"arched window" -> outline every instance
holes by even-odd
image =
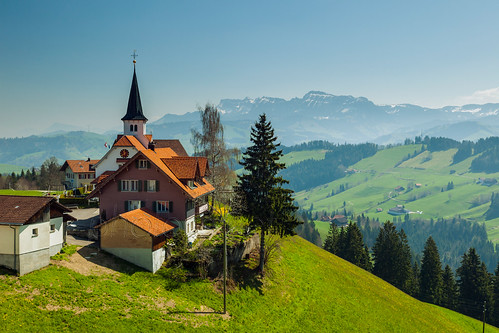
[[[134,130],[136,133],[138,130],[138,129],[137,125],[135,125]]]
[[[130,131],[133,132],[133,126],[131,123],[130,127]]]

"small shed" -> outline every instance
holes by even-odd
[[[105,251],[154,273],[160,268],[164,261],[166,252],[164,246],[166,239],[171,237],[173,231],[176,225],[155,215],[153,212],[145,208],[140,208],[119,215],[95,227],[100,229],[100,247]]]
[[[333,223],[339,226],[343,226],[348,224],[348,219],[343,215],[334,215],[332,219],[331,218],[331,223]]]

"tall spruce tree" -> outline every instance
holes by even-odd
[[[244,173],[239,176],[236,192],[243,203],[241,207],[241,213],[249,218],[251,227],[260,229],[260,259],[259,268],[262,275],[264,271],[265,247],[265,235],[269,233],[277,234],[281,236],[294,234],[294,229],[299,223],[293,213],[298,209],[294,204],[292,196],[293,191],[282,187],[287,181],[278,175],[279,171],[285,169],[285,165],[279,162],[283,150],[276,150],[280,145],[274,135],[274,131],[265,114],[261,114],[259,119],[251,129],[250,141],[254,144],[245,151],[241,164],[244,168]]]
[[[403,231],[397,232],[394,224],[389,221],[387,221],[380,230],[373,248],[374,262],[373,273],[396,287],[404,291],[408,291],[408,283],[412,271],[411,262],[411,254],[406,235]]]
[[[423,301],[430,302],[434,304],[440,304],[440,302],[442,291],[442,271],[440,258],[437,246],[432,237],[430,236],[427,240],[424,248],[421,267],[420,286],[420,296]]]
[[[494,325],[499,327],[499,261],[496,269],[493,284],[494,291],[493,294],[493,303],[494,301],[492,315],[495,320],[493,322]]]
[[[345,236],[346,240],[345,239],[344,259],[368,271],[371,271],[372,267],[368,250],[363,240],[362,234],[357,224],[350,222],[347,228]]]
[[[452,310],[457,310],[459,293],[457,284],[454,277],[452,270],[447,264],[442,275],[442,295],[440,305]]]
[[[457,270],[459,293],[459,306],[460,312],[475,318],[480,319],[482,316],[484,302],[492,305],[492,291],[489,274],[484,263],[482,263],[479,256],[474,248],[470,248],[468,252],[463,255],[461,265]],[[487,318],[491,316],[490,311],[489,310]]]

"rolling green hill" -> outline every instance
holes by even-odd
[[[357,172],[306,191],[296,192],[296,199],[301,208],[309,210],[313,203],[313,211],[325,211],[329,213],[336,210],[343,211],[344,208],[357,214],[363,213],[371,218],[379,218],[380,221],[393,220],[393,216],[387,213],[389,209],[398,205],[402,205],[418,217],[425,219],[449,218],[460,216],[469,220],[486,224],[490,240],[499,244],[499,219],[485,221],[483,214],[489,208],[491,192],[499,192],[499,184],[488,187],[476,183],[479,178],[499,178],[499,173],[490,174],[469,172],[472,157],[453,165],[452,158],[457,149],[450,149],[446,151],[434,152],[425,151],[417,154],[421,149],[421,145],[404,145],[378,151],[374,156],[364,159],[350,167],[357,170]],[[453,182],[454,188],[447,191],[448,182]],[[344,192],[338,193],[341,185],[345,188]],[[399,186],[403,188],[400,192],[394,189]]]
[[[86,276],[59,266],[52,266],[19,278],[0,274],[0,315],[4,332],[34,331],[145,331],[156,330],[210,331],[351,332],[474,332],[481,330],[481,322],[449,310],[415,300],[377,277],[295,236],[282,241],[280,255],[273,261],[271,273],[262,281],[247,281],[238,287],[233,286],[228,297],[228,316],[216,313],[222,309],[222,296],[213,282],[205,280],[187,282],[172,290],[163,275],[128,269],[112,275]],[[499,332],[495,327],[487,326],[487,332]]]

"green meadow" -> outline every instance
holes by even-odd
[[[449,310],[418,301],[371,274],[315,246],[299,237],[295,236],[281,240],[280,250],[271,263],[267,276],[261,280],[247,267],[243,280],[230,282],[227,303],[228,315],[221,314],[223,307],[219,281],[205,280],[191,280],[178,284],[172,284],[165,270],[154,274],[131,268],[107,275],[82,275],[67,268],[54,265],[20,277],[0,273],[0,325],[3,332],[104,331],[121,332],[158,330],[216,332],[224,331],[237,332],[260,331],[277,332],[479,332],[482,328],[481,322]],[[487,332],[499,332],[495,327],[486,326]]]
[[[351,167],[359,171],[342,178],[322,185],[309,190],[296,193],[296,200],[302,209],[309,209],[313,203],[313,211],[325,211],[329,213],[335,210],[343,211],[343,209],[384,221],[394,219],[386,212],[397,205],[402,205],[418,217],[426,219],[449,218],[460,216],[474,222],[485,223],[491,241],[499,243],[499,219],[485,221],[484,215],[490,204],[490,197],[493,192],[499,192],[499,184],[489,187],[476,184],[479,178],[499,178],[499,174],[471,173],[469,169],[473,156],[453,166],[452,159],[456,149],[438,152],[423,152],[411,158],[407,158],[420,151],[421,145],[407,145],[381,150],[373,156],[362,160]],[[447,191],[448,182],[453,182],[454,188]],[[339,193],[340,185],[345,185],[346,191]],[[404,187],[402,191],[397,191],[396,187]]]

